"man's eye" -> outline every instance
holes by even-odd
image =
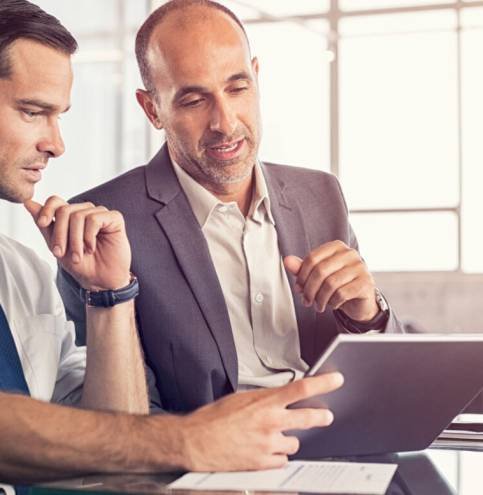
[[[240,93],[245,91],[248,90],[248,86],[238,86],[230,89],[230,92],[235,93]]]
[[[23,114],[30,118],[34,118],[42,114],[38,111],[34,111],[26,109],[23,109],[21,110]]]
[[[194,107],[200,104],[205,100],[201,98],[197,98],[197,99],[190,100],[182,102],[181,105],[184,107]]]

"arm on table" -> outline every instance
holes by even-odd
[[[185,416],[161,415],[151,416],[89,411],[45,403],[23,396],[0,393],[0,428],[2,435],[0,446],[0,480],[12,483],[20,483],[73,476],[89,473],[112,472],[147,473],[182,469],[199,471],[263,469],[283,466],[287,461],[287,456],[298,451],[298,439],[283,434],[288,430],[327,426],[332,422],[332,413],[324,409],[287,409],[288,404],[334,390],[342,385],[343,379],[339,373],[303,379],[276,389],[263,389],[233,394]]]

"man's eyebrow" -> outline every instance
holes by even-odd
[[[19,105],[23,105],[34,106],[42,109],[49,112],[53,112],[58,111],[58,107],[49,103],[45,102],[41,100],[33,99],[20,99],[15,101]],[[65,108],[65,109],[61,111],[61,113],[65,113],[66,112],[70,109],[70,105]]]
[[[229,77],[227,80],[227,82],[235,82],[241,80],[245,80],[250,81],[253,79],[252,78],[247,72],[243,71]]]

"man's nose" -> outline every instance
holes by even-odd
[[[47,128],[43,137],[39,141],[37,147],[39,151],[43,152],[48,153],[53,157],[57,157],[62,155],[65,151],[65,147],[57,120],[54,122],[50,123]]]
[[[226,136],[232,136],[237,126],[236,115],[229,102],[224,99],[219,99],[213,103],[210,121],[210,129],[211,131],[220,133]]]

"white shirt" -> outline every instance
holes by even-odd
[[[238,361],[238,378],[239,390],[255,387],[272,387],[284,384],[295,376],[300,377],[308,367],[301,357],[297,322],[292,295],[279,249],[275,222],[271,213],[268,191],[260,165],[256,164],[254,170],[254,189],[249,213],[245,219],[236,202],[223,203],[199,184],[177,164],[173,163],[175,172],[205,237],[224,296],[231,324]]]
[[[31,396],[39,400],[75,404],[80,400],[86,364],[86,354],[85,347],[76,347],[75,341],[74,325],[66,320],[64,307],[54,281],[53,274],[48,265],[31,250],[16,241],[0,235],[0,303],[6,316],[18,353]]]

